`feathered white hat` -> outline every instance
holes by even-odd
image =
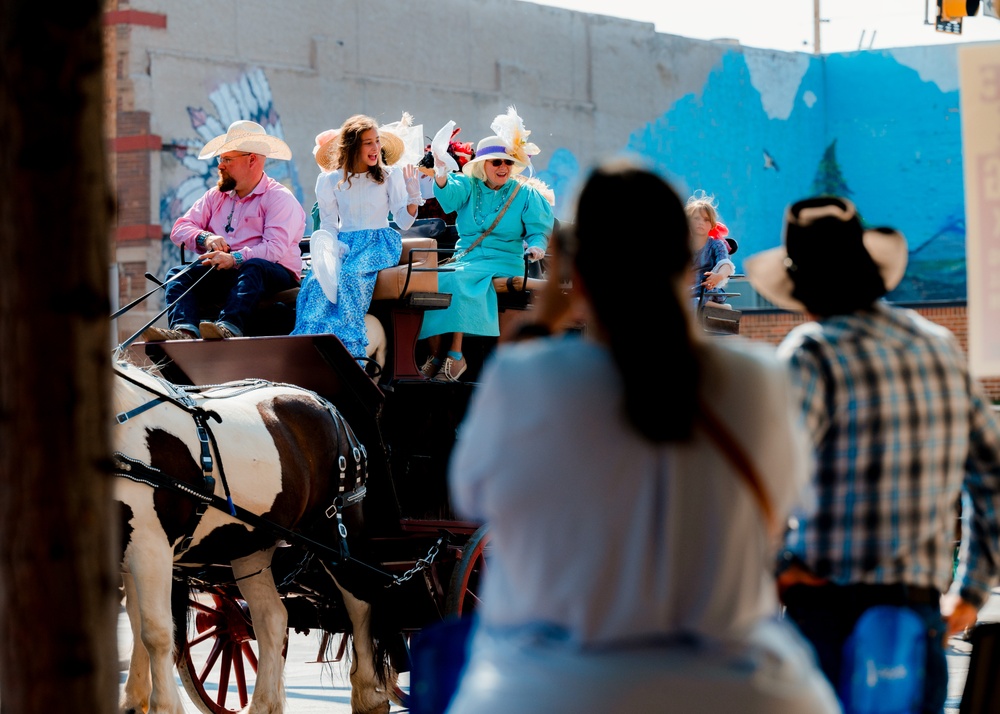
[[[540,153],[540,149],[534,144],[527,141],[530,131],[526,130],[522,120],[517,113],[515,107],[509,106],[506,114],[497,115],[490,126],[495,134],[481,140],[476,149],[476,156],[462,167],[463,173],[482,179],[482,162],[494,159],[510,159],[514,161],[514,174],[531,168],[531,157]]]
[[[413,126],[413,117],[407,112],[403,112],[401,120],[382,125],[378,129],[385,155],[386,163],[389,166],[415,164],[423,157],[423,124]]]

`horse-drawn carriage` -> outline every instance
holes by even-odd
[[[283,335],[125,344],[133,356],[115,365],[116,467],[124,516],[126,606],[133,629],[133,656],[123,695],[123,710],[140,711],[174,683],[164,667],[175,667],[188,694],[201,711],[213,714],[243,710],[254,692],[252,712],[280,711],[282,651],[287,630],[324,632],[316,661],[340,660],[353,634],[351,675],[353,711],[389,711],[390,700],[404,704],[407,695],[396,685],[396,674],[409,670],[408,636],[435,622],[473,610],[489,538],[485,526],[456,518],[449,505],[446,478],[448,458],[475,383],[429,381],[418,370],[417,336],[423,311],[447,306],[449,296],[436,292],[438,247],[434,238],[405,238],[400,265],[380,273],[370,313],[387,335],[383,364],[363,367],[334,335],[295,336]],[[502,310],[529,308],[530,289],[539,285],[527,274],[499,284]],[[173,611],[177,638],[166,647],[159,629],[170,626],[163,610]],[[164,649],[176,652],[167,665],[162,664]]]
[[[126,602],[135,642],[122,710],[140,711],[158,697],[170,701],[174,667],[193,702],[206,714],[222,714],[246,708],[253,690],[252,712],[281,712],[283,649],[288,629],[323,633],[317,661],[341,660],[352,635],[352,711],[389,711],[390,701],[406,702],[395,675],[409,670],[409,636],[449,616],[473,610],[490,538],[484,525],[455,518],[449,503],[446,478],[449,456],[475,382],[435,382],[420,374],[417,336],[424,311],[447,306],[450,296],[437,292],[438,251],[435,237],[405,238],[400,265],[379,273],[370,314],[387,338],[379,366],[362,367],[334,335],[294,336],[273,334],[223,340],[183,340],[132,345],[133,362],[145,360],[156,368],[140,368],[124,360],[115,365],[116,467],[122,504]],[[503,318],[530,307],[531,292],[541,284],[526,273],[495,281]],[[474,378],[492,344],[471,342],[469,376]]]

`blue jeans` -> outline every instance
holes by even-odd
[[[784,595],[787,617],[794,622],[807,640],[813,645],[821,668],[836,690],[839,685],[841,672],[841,656],[845,642],[863,612],[876,604],[907,605],[919,615],[926,628],[926,656],[924,694],[922,714],[942,714],[946,700],[948,675],[944,642],[945,624],[940,611],[940,604],[932,597],[924,598],[927,602],[906,601],[905,596],[886,595],[894,586],[870,586],[860,585],[838,586],[830,585],[817,587],[800,585],[791,587]]]
[[[221,322],[238,334],[243,334],[247,318],[261,299],[297,285],[296,279],[288,269],[276,263],[258,258],[254,258],[245,262],[239,269],[215,270],[182,298],[183,293],[210,269],[206,266],[193,265],[183,275],[167,284],[164,297],[169,306],[167,313],[170,329],[191,329],[197,334],[199,324],[203,319]],[[167,281],[179,274],[186,266],[177,266],[167,271]]]

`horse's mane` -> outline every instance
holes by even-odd
[[[143,384],[161,394],[172,396],[177,393],[176,387],[161,375],[157,365],[138,365],[127,351],[119,350],[113,355],[112,366],[113,371],[131,380]]]

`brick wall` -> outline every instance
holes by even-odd
[[[776,344],[794,327],[804,321],[802,314],[767,310],[765,311],[744,311],[740,324],[740,334],[748,338]],[[964,349],[968,350],[968,338],[966,305],[948,305],[946,306],[913,306],[915,310],[926,318],[951,330],[956,336]],[[979,378],[991,401],[1000,402],[1000,376]]]
[[[151,162],[153,154],[147,143],[150,139],[150,113],[143,111],[118,111],[117,116],[117,145],[116,160],[117,186],[117,222],[122,240],[152,237],[145,234],[145,226],[150,225],[153,214],[151,208]],[[121,229],[127,229],[140,226],[142,231],[130,231],[144,235],[131,235]],[[128,140],[141,146],[134,148],[128,146]],[[160,147],[155,146],[157,153]]]

